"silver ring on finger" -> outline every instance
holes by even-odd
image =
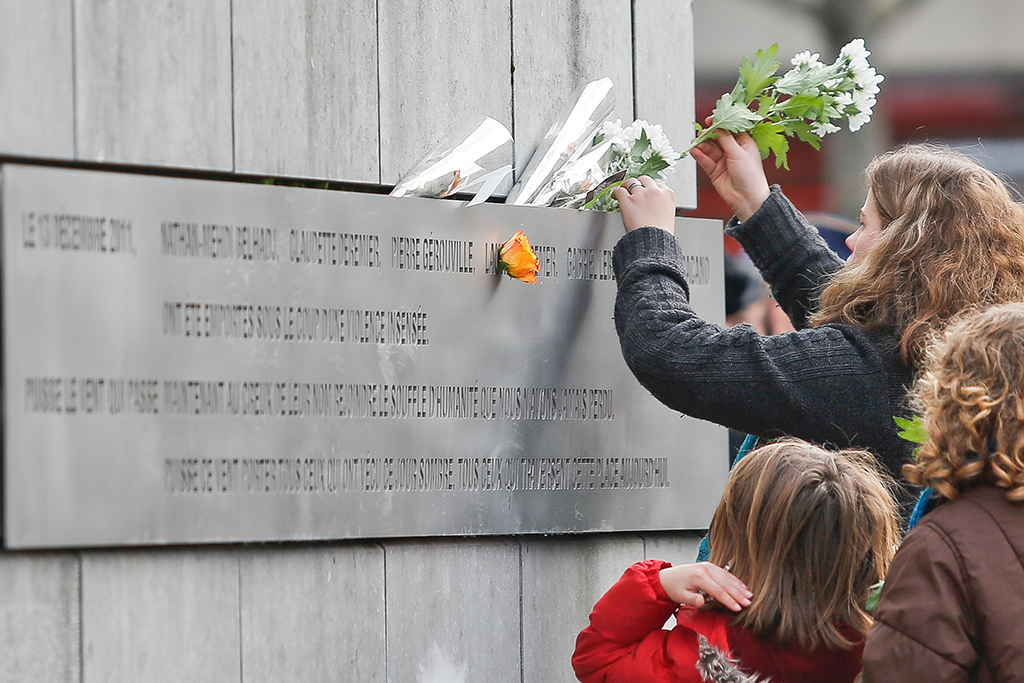
[[[626,189],[628,193],[632,194],[633,189],[637,186],[643,186],[643,185],[639,180],[635,180],[635,181],[628,185],[625,189]]]

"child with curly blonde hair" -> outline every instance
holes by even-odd
[[[930,487],[935,506],[908,535],[893,562],[880,598],[864,655],[863,683],[915,681],[1024,681],[1024,397],[1024,302],[994,306],[954,322],[931,346],[915,393],[929,438],[903,473],[911,482]]]

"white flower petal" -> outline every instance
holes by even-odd
[[[871,53],[865,49],[864,41],[861,37],[851,41],[840,50],[839,58],[844,61],[849,63],[858,58],[862,58],[866,59]]]
[[[862,126],[870,121],[871,115],[870,109],[867,111],[861,111],[850,116],[848,120],[849,128],[851,132],[857,132]]]
[[[812,66],[818,62],[820,55],[819,53],[812,53],[808,50],[796,54],[791,60],[791,64],[797,67],[808,67]]]
[[[824,135],[838,132],[841,128],[829,122],[820,122],[812,126],[812,132],[820,137],[824,137]]]

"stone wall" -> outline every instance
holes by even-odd
[[[555,116],[579,83],[609,75],[617,88],[617,116],[661,122],[677,147],[693,138],[693,29],[689,0],[470,0],[432,4],[416,0],[146,0],[34,0],[30,2],[0,2],[0,154],[227,171],[239,173],[392,184],[468,116],[489,115],[507,125],[516,138],[515,163],[523,168]],[[680,206],[695,206],[695,166],[686,159],[672,179]]]
[[[332,683],[337,681],[443,683],[485,681],[539,683],[573,682],[570,658],[576,636],[594,603],[630,563],[650,556],[685,563],[695,557],[699,535],[680,532],[543,537],[448,539],[103,550],[0,553],[0,679],[6,683],[66,683],[277,682]]]
[[[0,0],[0,156],[38,158],[391,184],[466,116],[485,113],[507,124],[516,137],[516,163],[523,167],[557,111],[578,83],[610,74],[618,90],[618,115],[662,122],[678,147],[691,137],[693,109],[693,31],[688,0],[473,0],[431,4],[412,0],[45,0]],[[40,552],[0,552],[0,680],[6,683],[216,681],[572,681],[568,655],[593,603],[629,563],[649,556],[688,562],[695,554],[698,535],[667,532],[549,537],[434,539]],[[684,161],[673,181],[681,207],[695,204],[694,164]]]

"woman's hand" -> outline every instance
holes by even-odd
[[[662,586],[669,598],[675,602],[700,608],[710,599],[714,599],[731,610],[738,611],[750,605],[753,595],[746,585],[727,570],[709,562],[675,566],[660,571],[660,578]]]
[[[741,133],[735,136],[723,131],[718,139],[703,142],[690,152],[693,157],[710,178],[717,192],[741,221],[746,221],[761,205],[768,198],[770,191],[757,145],[747,133]]]
[[[612,192],[612,197],[619,202],[623,222],[627,232],[646,226],[662,228],[670,233],[674,233],[675,215],[675,195],[672,189],[648,176],[638,178],[626,178],[621,185]]]

